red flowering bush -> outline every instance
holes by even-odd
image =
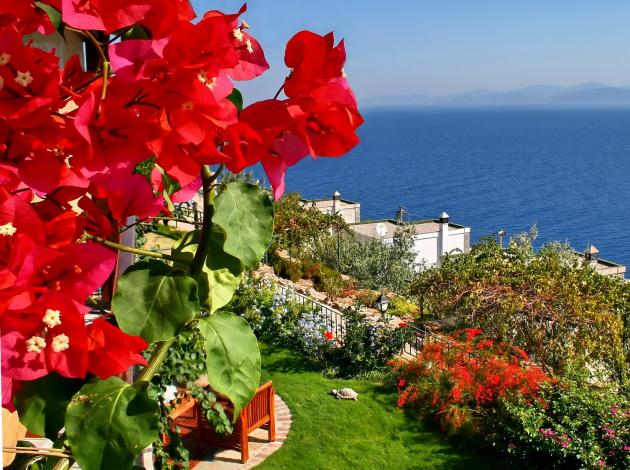
[[[455,333],[447,342],[437,342],[426,345],[414,361],[402,360],[394,361],[393,368],[398,377],[399,407],[417,407],[425,414],[435,416],[442,430],[448,433],[454,433],[464,428],[474,431],[479,427],[479,417],[492,411],[496,406],[498,400],[511,394],[516,394],[529,400],[537,400],[541,385],[550,380],[541,368],[528,362],[528,355],[519,348],[511,347],[483,337],[481,330],[469,328]]]
[[[253,395],[259,382],[260,358],[255,337],[245,322],[231,313],[217,311],[229,302],[244,272],[256,265],[270,242],[273,229],[273,205],[264,191],[246,183],[216,184],[223,167],[235,173],[261,162],[278,199],[284,190],[284,173],[307,155],[338,157],[359,143],[355,130],[363,122],[343,70],[345,51],[343,41],[335,45],[332,33],[322,36],[304,30],[287,43],[285,62],[291,71],[274,98],[242,108],[243,98],[233,83],[257,77],[268,68],[263,51],[244,20],[245,6],[233,14],[210,10],[198,18],[188,0],[13,0],[0,3],[0,327],[2,346],[2,406],[12,409],[15,404],[26,427],[56,440],[59,430],[65,427],[65,439],[56,442],[84,469],[130,468],[136,455],[157,436],[158,406],[147,394],[147,386],[175,338],[185,330],[197,329],[206,341],[208,379],[213,388],[233,401],[236,416]],[[169,214],[175,202],[184,202],[201,188],[204,196],[204,225],[180,241],[171,254],[141,253],[153,259],[130,266],[123,275],[118,251],[140,252],[121,243],[121,233],[138,219],[145,220]],[[100,287],[111,294],[112,314],[87,323],[85,301]],[[116,377],[133,365],[146,366],[132,385]],[[29,408],[43,402],[64,413],[40,414]],[[50,51],[37,47],[41,37],[59,47]],[[140,353],[155,342],[154,353],[147,362]],[[60,379],[61,384],[51,395],[47,381]],[[150,178],[139,173],[139,167],[151,169]]]

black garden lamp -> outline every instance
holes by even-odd
[[[376,301],[375,304],[378,310],[384,315],[388,308],[389,301],[387,297],[384,293],[381,293],[381,294]]]

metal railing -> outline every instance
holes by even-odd
[[[291,300],[316,312],[320,313],[324,316],[327,330],[331,332],[335,338],[343,339],[346,331],[346,320],[343,313],[324,304],[315,300],[308,296],[298,292],[293,288],[278,284],[273,285],[278,293],[279,292],[285,300]]]
[[[448,338],[433,333],[422,326],[411,323],[406,323],[405,327],[411,330],[413,338],[404,345],[401,351],[403,355],[408,355],[414,357],[427,345],[439,343],[447,345],[446,346],[447,353],[450,353],[451,349],[457,349],[467,356],[466,359],[469,360],[473,357],[472,353],[467,352],[460,346]]]

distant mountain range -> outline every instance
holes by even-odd
[[[573,86],[537,85],[506,91],[499,91],[480,89],[457,94],[439,96],[421,95],[389,96],[377,97],[360,100],[360,104],[367,106],[490,106],[513,105],[562,105],[585,104],[630,104],[630,86],[614,86],[598,83],[584,83]]]

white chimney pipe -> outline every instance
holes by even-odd
[[[333,195],[332,202],[332,215],[336,215],[340,210],[340,200],[341,194],[337,191],[335,191]]]
[[[439,229],[438,240],[438,259],[440,263],[444,256],[444,255],[448,253],[448,239],[449,221],[449,217],[446,212],[442,212],[438,221],[440,225]]]

